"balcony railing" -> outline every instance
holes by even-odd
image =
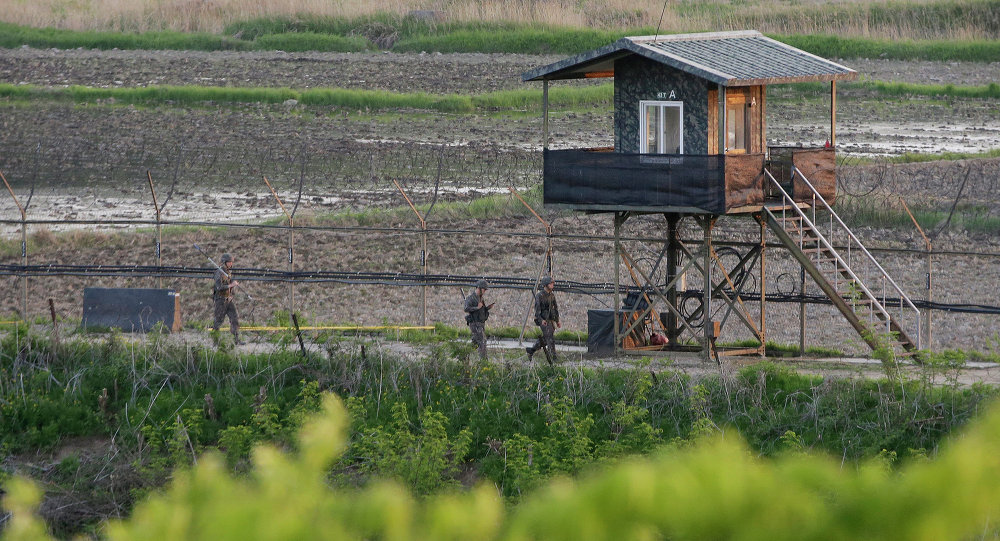
[[[826,200],[831,201],[835,198],[835,152],[831,149],[771,148],[771,157],[766,162],[764,154],[698,155],[621,153],[605,149],[545,150],[544,155],[544,204],[579,210],[677,212],[724,214],[728,212],[741,213],[758,209],[770,195],[763,180],[765,166],[781,182],[783,169],[788,169],[787,188],[796,201],[809,202],[813,194],[791,178],[790,171],[794,168],[810,174],[810,179]]]
[[[726,213],[725,176],[725,161],[723,156],[713,155],[639,154],[614,152],[596,152],[585,150],[572,149],[568,150],[545,150],[544,155],[544,204],[585,210],[634,210],[703,212],[717,214]]]

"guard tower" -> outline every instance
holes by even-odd
[[[765,235],[769,228],[871,348],[891,347],[901,354],[919,349],[920,316],[915,306],[830,207],[836,199],[836,82],[858,77],[853,70],[766,37],[755,31],[741,31],[623,38],[611,44],[522,74],[523,81],[543,81],[543,205],[614,216],[616,262],[613,349],[699,349],[706,354],[765,354]],[[585,78],[614,78],[614,147],[549,150],[548,81]],[[829,141],[815,148],[768,146],[766,130],[767,84],[830,82]],[[666,233],[656,266],[665,260],[666,280],[654,281],[621,245],[621,227],[631,216],[656,213],[665,216]],[[751,215],[760,226],[760,245],[726,267],[713,246],[712,230],[720,216]],[[761,346],[723,351],[715,343],[729,318],[744,324]],[[678,283],[686,274],[695,274],[702,285],[699,309],[681,314]],[[747,276],[755,267],[760,271],[759,314],[753,315],[741,299]],[[693,218],[703,231],[702,243],[685,245],[678,236],[678,223]],[[713,303],[724,302],[724,316],[713,321]],[[635,286],[622,286],[621,277],[624,267]],[[662,329],[667,341],[652,339],[656,328]]]

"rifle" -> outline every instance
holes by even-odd
[[[484,306],[482,309],[486,311],[488,318],[489,310],[496,304],[494,302]],[[466,296],[463,288],[459,288],[460,294],[462,295],[463,301],[466,299]],[[471,313],[467,313],[465,317],[467,323],[471,323]],[[482,297],[480,297],[480,302],[482,302]]]
[[[196,244],[192,246],[199,251],[202,255],[206,257],[209,261],[215,268],[223,273],[227,278],[232,279],[231,274],[221,267]],[[241,285],[237,284],[236,286],[245,294],[250,301],[254,301],[254,299],[246,289]]]

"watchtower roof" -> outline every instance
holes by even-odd
[[[767,37],[756,31],[726,32],[624,37],[606,46],[565,59],[561,61],[526,72],[521,76],[524,81],[572,79],[613,76],[615,61],[631,55],[642,56],[725,87],[820,81],[853,80],[857,78],[857,72],[846,67]]]

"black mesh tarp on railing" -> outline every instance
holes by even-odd
[[[568,150],[545,150],[544,155],[544,204],[595,210],[667,210],[671,208],[718,214],[725,214],[725,159],[718,155],[671,155],[604,152],[572,149]]]

